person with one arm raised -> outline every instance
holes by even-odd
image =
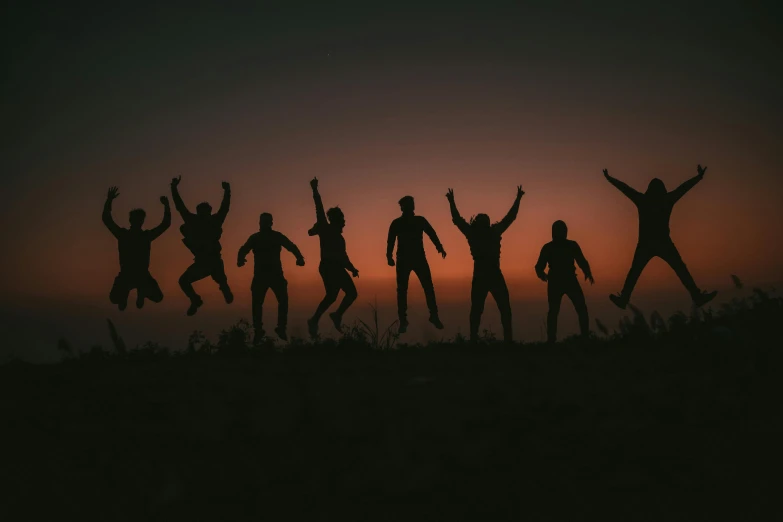
[[[603,173],[608,181],[630,199],[637,207],[639,219],[639,237],[632,264],[621,292],[617,295],[610,295],[610,300],[621,309],[625,309],[630,300],[634,288],[644,268],[653,257],[659,257],[670,265],[690,294],[695,306],[702,306],[710,301],[716,296],[717,292],[704,292],[698,287],[678,251],[671,238],[669,222],[674,205],[691,189],[704,178],[706,167],[697,165],[697,175],[688,180],[672,191],[667,190],[662,180],[655,178],[650,182],[645,193],[639,192],[608,174],[608,170],[604,168]]]
[[[309,334],[315,339],[318,335],[318,325],[321,317],[337,299],[339,292],[343,290],[344,296],[337,310],[329,315],[336,329],[342,332],[342,319],[345,312],[356,299],[358,295],[356,288],[348,273],[355,277],[359,277],[359,272],[351,262],[347,254],[346,245],[342,232],[346,224],[345,217],[340,207],[333,207],[325,212],[318,186],[318,178],[313,178],[310,183],[316,210],[316,224],[307,232],[311,236],[319,236],[321,259],[319,266],[319,270],[326,292],[325,296],[318,306],[313,316],[307,321]]]
[[[171,223],[171,213],[168,198],[163,195],[160,200],[164,207],[164,214],[162,222],[155,228],[147,230],[142,229],[146,214],[143,209],[137,208],[130,211],[129,216],[130,229],[122,228],[115,223],[112,216],[112,203],[119,195],[117,187],[111,187],[108,191],[102,214],[102,221],[118,242],[120,267],[120,272],[116,278],[109,295],[111,303],[117,305],[122,312],[127,306],[127,301],[131,290],[136,289],[137,296],[136,303],[137,308],[143,308],[145,298],[156,303],[162,302],[163,294],[157,282],[149,272],[151,249],[152,242],[164,233],[169,227]]]

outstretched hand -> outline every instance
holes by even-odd
[[[453,201],[454,199],[454,190],[450,188],[449,188],[447,193],[446,196],[449,201]]]
[[[119,196],[118,187],[114,186],[113,186],[109,188],[107,195],[107,199],[112,200],[118,197]]]
[[[388,257],[387,258],[387,262],[388,266],[393,267],[395,266],[395,262],[393,258],[390,256]]]
[[[701,177],[703,177],[707,169],[707,166],[703,167],[699,164],[697,167],[698,175]]]
[[[606,178],[609,178],[608,170],[607,169],[603,169],[603,173]]]
[[[590,274],[586,274],[585,276],[585,280],[590,282],[591,285],[593,285],[595,281],[594,282],[594,277]]]
[[[160,201],[164,206],[169,206],[169,201],[167,197],[165,196],[161,196]]]
[[[305,260],[303,257],[296,259],[296,265],[299,266],[305,266]]]
[[[520,184],[517,188],[517,198],[521,198],[525,193],[522,189],[522,187]]]
[[[246,263],[246,259],[244,258],[240,258],[239,260],[238,258],[237,265],[239,267],[243,267]]]
[[[177,177],[172,179],[171,184],[172,187],[175,187],[180,183],[181,179],[181,175]]]
[[[445,250],[441,248],[441,249],[437,251],[440,253],[443,259],[445,259],[447,255],[446,251]]]
[[[354,278],[358,278],[359,276],[359,271],[356,269],[354,269],[351,271]]]
[[[230,184],[227,182],[223,181],[221,185],[222,185],[223,190],[227,191],[230,190]]]
[[[317,189],[318,187],[318,181],[317,177],[315,177],[310,181],[310,185],[313,190]]]

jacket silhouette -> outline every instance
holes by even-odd
[[[491,225],[488,214],[479,214],[471,219],[470,223],[460,216],[455,203],[453,190],[450,188],[446,196],[449,202],[453,222],[466,237],[474,260],[474,266],[471,293],[470,328],[470,338],[474,341],[478,339],[478,331],[487,295],[491,293],[499,308],[505,341],[510,343],[513,339],[511,307],[508,288],[500,268],[501,237],[517,217],[521,199],[524,194],[522,187],[518,185],[516,200],[507,214],[500,222]]]
[[[233,295],[228,284],[221,253],[222,249],[220,242],[222,234],[222,227],[230,207],[230,186],[227,182],[223,182],[224,196],[220,207],[217,213],[213,214],[211,205],[205,201],[197,205],[195,214],[188,210],[179,193],[178,186],[181,180],[181,176],[172,179],[171,186],[173,201],[184,222],[180,229],[183,236],[183,242],[194,256],[194,262],[186,270],[179,279],[179,285],[191,302],[186,315],[193,316],[204,302],[193,288],[192,283],[210,276],[218,284],[226,302],[230,304],[233,300]]]
[[[326,294],[308,323],[309,334],[313,337],[317,337],[320,318],[337,299],[340,290],[344,291],[344,297],[337,310],[329,315],[336,329],[342,332],[342,319],[345,312],[357,297],[357,290],[347,271],[351,272],[354,277],[358,277],[359,272],[352,264],[347,254],[345,241],[342,232],[345,226],[345,217],[340,207],[334,207],[325,212],[321,197],[318,189],[318,181],[315,177],[310,183],[316,210],[316,224],[307,232],[311,236],[319,236],[321,259],[319,266],[319,272],[323,281]]]
[[[122,228],[115,223],[112,216],[112,203],[119,195],[117,187],[111,187],[108,192],[102,215],[102,221],[118,242],[120,269],[120,273],[116,277],[109,295],[111,303],[117,305],[122,312],[127,306],[127,301],[131,290],[136,289],[137,294],[136,307],[143,308],[145,298],[157,303],[163,300],[163,294],[157,282],[149,272],[151,243],[168,229],[171,223],[171,214],[168,199],[164,196],[159,199],[164,204],[164,216],[162,222],[155,228],[148,230],[142,229],[146,214],[144,210],[138,209],[131,210],[129,214],[130,229]]]
[[[407,314],[407,296],[410,273],[414,272],[418,277],[424,291],[426,301],[430,314],[429,321],[438,328],[442,329],[443,325],[439,319],[435,293],[430,270],[424,249],[423,234],[427,234],[442,257],[446,258],[446,253],[433,228],[425,218],[414,214],[415,206],[413,197],[405,196],[398,201],[403,214],[392,222],[389,229],[387,243],[387,261],[390,266],[396,266],[397,297],[399,324],[399,333],[405,333],[408,325]],[[396,264],[393,258],[395,242],[397,243],[397,254]]]
[[[565,222],[559,220],[552,224],[552,241],[544,245],[535,267],[536,274],[543,281],[548,282],[548,300],[549,308],[547,320],[547,341],[553,344],[556,340],[557,324],[562,298],[565,294],[572,302],[578,315],[581,334],[585,337],[589,335],[589,316],[583,292],[576,276],[575,263],[581,268],[586,278],[592,285],[594,281],[590,267],[579,246],[576,242],[567,239],[567,227]],[[545,272],[548,264],[549,271]]]
[[[297,266],[304,266],[304,259],[301,253],[294,243],[281,233],[272,229],[273,223],[273,216],[268,213],[261,213],[259,220],[259,232],[253,234],[239,250],[236,264],[240,267],[245,265],[247,254],[252,251],[254,256],[254,277],[251,285],[252,301],[252,314],[254,330],[254,343],[258,344],[265,334],[262,321],[263,305],[267,291],[271,289],[278,301],[278,319],[275,331],[281,339],[287,340],[288,293],[287,288],[287,281],[284,277],[281,260],[281,249],[285,248],[296,256]]]
[[[610,176],[607,170],[603,171],[605,178],[632,201],[637,207],[639,218],[639,239],[630,270],[620,295],[610,295],[610,300],[623,310],[630,300],[634,287],[647,263],[654,257],[658,256],[670,265],[690,294],[695,306],[702,306],[714,298],[717,292],[703,293],[698,287],[681,257],[670,236],[669,220],[675,203],[699,182],[703,179],[706,168],[697,165],[698,175],[681,184],[676,190],[668,192],[662,180],[655,178],[651,180],[645,193],[638,192],[624,183]]]

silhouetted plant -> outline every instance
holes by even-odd
[[[596,317],[595,321],[597,329],[605,336],[609,337],[609,332],[607,327],[598,319]]]
[[[218,352],[225,355],[232,355],[242,353],[248,350],[252,336],[250,323],[244,319],[240,319],[237,323],[227,330],[222,330],[219,335],[216,347]]]
[[[125,355],[127,352],[125,344],[123,340],[119,335],[113,322],[109,319],[107,319],[111,340],[114,347],[115,351],[118,355]]]
[[[652,331],[658,334],[665,334],[668,330],[665,321],[661,315],[658,311],[653,311],[651,315],[650,322],[651,327]]]
[[[736,289],[742,289],[744,285],[740,278],[736,275],[732,274],[731,277],[732,281]]]
[[[379,317],[376,298],[376,305],[369,304],[372,311],[372,320],[370,324],[359,318],[360,328],[365,335],[370,344],[370,347],[374,349],[387,350],[392,349],[395,345],[399,338],[399,334],[395,326],[399,326],[399,321],[395,319],[382,333],[380,330],[379,321]]]

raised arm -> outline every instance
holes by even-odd
[[[318,182],[317,178],[313,178],[310,183],[313,193],[313,198],[315,203],[316,211],[317,225],[324,225],[328,224],[322,201],[320,194],[318,190]]]
[[[424,226],[423,230],[429,237],[436,248],[437,252],[444,258],[446,257],[446,253],[434,229],[431,225],[424,217],[420,218],[423,220]]]
[[[548,252],[547,247],[548,246],[544,245],[541,250],[538,260],[535,266],[535,271],[537,276],[543,281],[547,281],[549,279],[545,270],[548,263]]]
[[[108,191],[102,214],[102,220],[105,225],[114,236],[118,237],[122,229],[114,221],[112,215],[112,206],[113,200],[119,196],[118,189],[117,187],[113,186]]]
[[[194,215],[188,210],[183,201],[180,195],[178,190],[178,186],[181,180],[181,176],[172,179],[171,184],[172,197],[175,207],[180,214],[184,220],[188,219]]]
[[[585,280],[589,280],[592,285],[594,283],[594,279],[589,264],[584,255],[581,249],[578,244],[574,242],[573,244],[575,249],[574,258],[577,264],[584,274]]]
[[[299,249],[291,240],[281,233],[280,236],[281,245],[294,255],[296,259],[298,266],[304,266],[304,259]]]
[[[152,240],[156,239],[166,231],[170,227],[171,223],[171,213],[169,201],[166,196],[163,196],[159,199],[164,206],[164,214],[162,222],[156,227],[150,231],[151,237]]]
[[[517,187],[517,193],[515,201],[511,208],[507,214],[496,226],[501,234],[505,232],[515,220],[518,214],[521,199],[524,194],[524,192],[521,185]]]
[[[455,202],[453,189],[448,189],[446,196],[449,202],[452,219],[453,222],[463,234],[467,234],[470,228],[470,226],[466,221],[459,213]]]
[[[222,182],[222,186],[224,193],[221,205],[216,215],[220,222],[223,223],[225,220],[229,211],[230,205],[231,193],[230,184],[227,182]]]
[[[626,184],[619,180],[610,176],[607,169],[604,169],[603,172],[606,179],[614,186],[635,203],[637,203],[641,197],[641,193],[640,193]]]
[[[396,225],[397,221],[395,219],[390,225],[387,238],[387,248],[386,252],[387,262],[389,266],[396,266],[393,258],[394,246],[397,239],[398,234]]]
[[[677,188],[669,193],[669,197],[675,202],[677,201],[699,182],[703,179],[706,168],[698,164],[697,169],[698,174],[692,178],[683,183]]]

